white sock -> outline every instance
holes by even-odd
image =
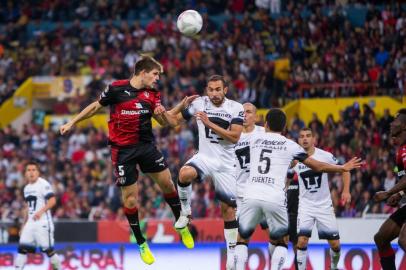
[[[18,253],[16,258],[15,265],[15,269],[18,270],[22,270],[24,267],[26,263],[27,259],[27,255],[25,254]]]
[[[248,248],[246,245],[240,244],[238,245],[237,245],[235,249],[236,257],[236,270],[244,270],[246,269],[246,265],[248,258]]]
[[[54,270],[60,270],[62,269],[60,259],[58,255],[58,254],[55,253],[55,254],[50,257],[50,261],[52,266]]]
[[[272,256],[271,266],[271,270],[281,270],[283,267],[285,263],[288,251],[286,246],[276,246]]]
[[[306,250],[302,250],[298,248],[297,250],[297,254],[298,270],[304,270],[306,269],[307,261],[307,248]]]
[[[186,187],[182,187],[178,185],[178,193],[181,204],[182,211],[182,215],[186,216],[191,215],[191,202],[192,188],[192,184],[190,184]]]
[[[235,261],[235,249],[237,240],[238,232],[238,228],[234,228],[230,229],[224,229],[224,233],[225,239],[227,246],[227,259],[228,265]]]
[[[340,251],[336,252],[330,248],[331,267],[331,269],[337,269],[337,267],[340,257]]]
[[[276,246],[269,242],[268,245],[268,249],[270,257],[271,260],[273,255],[273,254],[275,250],[275,248]]]

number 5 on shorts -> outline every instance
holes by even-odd
[[[120,176],[124,176],[125,175],[124,166],[125,165],[119,165],[118,168],[118,175]]]

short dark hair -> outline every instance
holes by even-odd
[[[210,76],[207,81],[208,82],[217,81],[221,81],[223,83],[223,87],[227,87],[228,85],[224,77],[225,76],[215,74],[215,75]]]
[[[286,115],[281,109],[277,108],[273,108],[269,110],[266,116],[266,121],[267,125],[271,131],[278,132],[283,132],[284,128],[285,130],[286,122]]]
[[[149,72],[154,69],[158,69],[162,74],[163,70],[163,66],[156,60],[152,57],[148,56],[142,56],[142,58],[135,63],[134,68],[134,75],[138,75],[141,71],[146,70],[144,71]]]
[[[299,133],[303,131],[310,131],[312,135],[313,136],[314,136],[313,131],[312,129],[308,127],[303,127],[305,128],[300,129]]]
[[[26,171],[29,165],[30,166],[35,166],[39,172],[39,169],[40,171],[39,165],[38,163],[32,160],[30,161],[28,161],[25,165],[25,170],[23,171]]]

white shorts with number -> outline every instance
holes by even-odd
[[[33,247],[39,247],[43,250],[53,247],[54,243],[54,227],[53,223],[46,220],[42,220],[38,221],[29,220],[23,228],[20,238],[19,244],[21,245]]]
[[[337,223],[333,206],[325,207],[303,207],[299,206],[298,216],[297,223],[298,232],[298,236],[302,236],[311,237],[312,231],[315,223],[318,231],[319,239],[323,239],[332,240],[340,239],[338,229]]]
[[[203,181],[205,177],[210,176],[212,179],[214,184],[216,196],[219,200],[231,206],[236,207],[236,172],[234,167],[227,168],[222,164],[214,157],[207,157],[204,155],[197,153],[190,159],[184,165],[190,166],[196,169],[199,179]]]
[[[246,198],[244,198],[242,204],[241,208],[239,212],[239,232],[242,238],[249,239],[253,233],[257,225],[265,218],[266,222],[268,226],[271,239],[277,240],[288,234],[288,215],[287,211],[286,206],[273,203],[261,200]]]

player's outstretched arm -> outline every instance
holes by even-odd
[[[91,117],[99,110],[103,107],[99,102],[100,101],[95,101],[82,110],[82,111],[71,120],[67,123],[63,125],[60,127],[60,131],[61,135],[63,135],[69,131],[76,124],[83,120]]]
[[[360,158],[355,157],[343,165],[334,165],[327,163],[318,161],[310,157],[306,158],[302,163],[306,165],[315,171],[320,172],[333,173],[337,172],[342,173],[351,171],[353,169],[361,167],[362,163]]]
[[[182,115],[181,112],[187,108],[197,97],[200,97],[197,95],[191,95],[193,96],[188,96],[186,97],[173,108],[171,110],[167,111],[166,110],[163,106],[158,106],[154,111],[154,118],[163,126],[169,125],[171,127],[175,127],[185,120]]]

